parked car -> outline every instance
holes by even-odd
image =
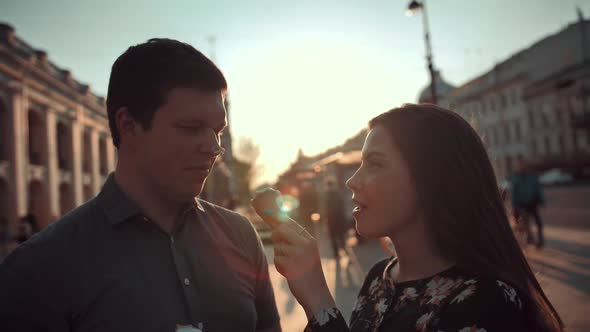
[[[572,175],[563,171],[563,170],[555,168],[556,169],[551,169],[542,173],[539,177],[539,182],[544,185],[565,184],[573,181],[574,179]]]

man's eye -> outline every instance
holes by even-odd
[[[191,126],[180,126],[181,129],[189,131],[195,131],[200,129],[202,127],[198,125],[193,125]]]

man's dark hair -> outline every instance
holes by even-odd
[[[150,129],[154,112],[164,103],[167,93],[174,88],[179,87],[197,88],[207,92],[224,92],[227,88],[227,83],[222,73],[213,62],[189,44],[170,39],[161,39],[157,38],[128,48],[115,62],[112,67],[107,96],[107,109],[110,129],[114,145],[118,148],[120,143],[120,137],[116,127],[115,119],[116,111],[122,107],[127,107],[132,117],[141,124],[144,129]]]

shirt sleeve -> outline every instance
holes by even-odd
[[[10,331],[68,331],[69,329],[65,316],[59,307],[65,302],[54,293],[55,288],[52,284],[53,277],[50,271],[46,270],[47,265],[43,263],[43,256],[39,249],[32,246],[27,242],[14,250],[0,265],[0,322],[3,330]]]
[[[455,296],[437,316],[433,323],[432,330],[444,332],[470,332],[474,331],[483,332],[528,331],[522,298],[517,290],[505,282],[498,280],[481,281],[475,280],[468,281],[469,285]]]

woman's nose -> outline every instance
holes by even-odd
[[[358,191],[359,189],[358,172],[356,172],[346,181],[346,185],[350,190],[354,191]]]

